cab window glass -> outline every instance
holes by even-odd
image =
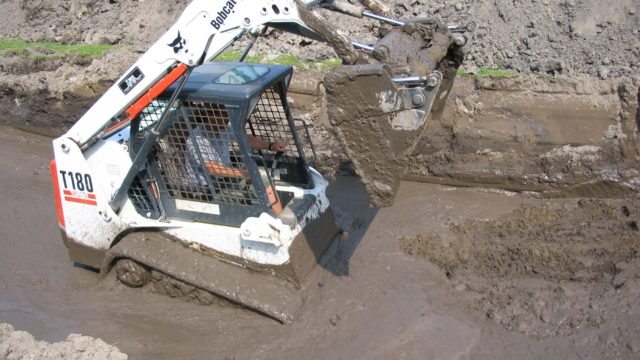
[[[215,81],[216,84],[246,84],[254,81],[260,78],[269,72],[269,68],[265,66],[253,65],[241,65],[224,73],[218,77]]]

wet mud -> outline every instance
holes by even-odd
[[[137,269],[142,266],[130,259],[120,259],[107,276],[112,278],[107,281],[112,281],[115,276],[117,280],[130,287],[143,289],[154,293],[168,296],[172,298],[177,298],[184,301],[197,303],[203,305],[210,305],[215,304],[221,306],[235,306],[231,302],[197,287],[176,279],[161,272],[146,267],[142,270]]]
[[[372,209],[358,178],[337,177],[329,189],[337,220],[347,234],[329,249],[303,290],[303,302],[298,319],[288,325],[201,295],[197,290],[152,274],[151,286],[134,290],[119,283],[114,275],[102,280],[93,272],[73,266],[59,237],[47,164],[51,156],[50,138],[4,126],[0,132],[2,163],[0,203],[0,319],[50,342],[62,341],[71,333],[78,332],[101,339],[135,358],[212,358],[262,359],[279,358],[398,358],[409,359],[582,358],[586,359],[637,358],[640,315],[634,306],[638,301],[638,200],[631,181],[635,157],[633,127],[622,121],[622,130],[603,140],[615,144],[604,154],[621,154],[620,176],[593,181],[592,174],[609,174],[600,167],[610,161],[608,157],[594,157],[589,147],[529,148],[530,154],[549,154],[529,170],[543,164],[555,174],[578,174],[569,186],[556,186],[539,176],[523,181],[522,156],[514,151],[527,141],[508,143],[504,149],[470,150],[480,131],[449,144],[449,153],[436,151],[415,161],[427,163],[429,174],[419,174],[419,179],[465,186],[460,188],[400,181],[395,204],[387,209]],[[481,103],[460,94],[461,106],[446,109],[455,113],[459,123],[431,123],[461,134],[468,110]],[[58,108],[71,112],[83,110],[77,104],[67,107],[46,95],[29,98],[54,113]],[[451,132],[435,130],[423,150],[451,140]],[[477,113],[475,125],[492,126],[486,109]],[[330,160],[344,161],[344,155],[321,149]],[[630,92],[628,109],[637,109],[637,92]],[[636,120],[637,112],[630,111],[619,118]],[[494,186],[525,192],[513,193],[489,189]],[[48,122],[46,115],[33,115],[33,121]],[[548,190],[540,196],[526,190]],[[625,134],[626,142],[613,138]],[[540,95],[539,104],[550,98]],[[467,187],[481,185],[487,189]]]
[[[464,50],[454,44],[453,35],[439,20],[410,22],[400,27],[383,27],[379,29],[379,38],[371,55],[378,61],[358,62],[359,65],[343,66],[326,74],[324,84],[326,89],[327,117],[341,144],[366,187],[373,205],[379,207],[392,205],[401,178],[406,172],[406,158],[419,139],[433,103],[441,108],[464,57]],[[426,80],[414,87],[395,84],[394,78],[429,76],[436,70],[441,70],[440,74],[431,78],[436,83],[429,85]],[[440,82],[446,83],[445,87],[438,92]],[[356,63],[342,60],[349,65]],[[445,78],[438,78],[442,73]]]
[[[395,148],[392,139],[391,119],[395,115],[381,105],[382,103],[393,108],[397,90],[385,68],[374,65],[345,67],[331,72],[324,78],[327,89],[328,117],[341,143],[359,176],[365,184],[371,200],[377,206],[387,206],[392,204],[403,172],[401,150]],[[379,98],[382,94],[391,97],[391,104],[385,104]]]
[[[477,313],[486,320],[534,338],[563,337],[587,333],[598,338],[602,348],[611,348],[626,358],[633,358],[638,352],[637,334],[640,329],[635,321],[640,315],[634,304],[640,295],[640,251],[640,233],[638,227],[640,220],[640,198],[631,196],[625,199],[530,200],[513,211],[494,220],[469,220],[448,226],[453,238],[447,240],[435,231],[404,238],[400,242],[404,253],[427,259],[440,267],[452,285]]]
[[[50,139],[3,127],[1,135],[2,164],[8,171],[2,174],[2,247],[0,266],[0,319],[47,341],[60,341],[73,331],[100,338],[118,347],[133,358],[235,358],[239,359],[302,358],[316,359],[333,358],[373,358],[409,353],[415,358],[426,351],[437,357],[447,358],[464,350],[446,336],[473,341],[476,331],[462,319],[432,309],[424,300],[427,288],[442,283],[437,279],[424,283],[426,266],[414,267],[414,261],[398,252],[394,243],[385,236],[366,236],[377,211],[370,208],[363,188],[355,178],[339,179],[331,188],[331,195],[340,223],[350,233],[332,246],[311,276],[304,293],[304,305],[296,322],[287,326],[255,313],[229,306],[204,306],[121,285],[113,276],[100,281],[98,274],[72,265],[57,231],[47,166],[50,154]],[[380,234],[387,225],[380,223],[374,233]],[[422,341],[424,337],[435,339],[427,344]],[[405,287],[398,279],[409,279]],[[402,340],[395,336],[402,332]]]
[[[212,303],[213,293],[235,304],[241,304],[247,308],[282,322],[291,322],[295,319],[302,302],[294,284],[275,275],[288,269],[275,267],[262,271],[233,263],[222,256],[207,254],[205,250],[186,247],[180,242],[171,237],[161,233],[139,231],[128,234],[110,249],[100,270],[102,275],[106,275],[111,270],[109,265],[115,262],[114,269],[118,279],[127,285],[136,288],[147,285],[157,293],[163,293],[175,298],[179,298],[206,304]]]
[[[0,135],[3,167],[0,215],[0,320],[51,343],[63,340],[72,332],[100,338],[133,358],[225,358],[248,359],[299,358],[427,359],[567,358],[575,354],[587,359],[634,358],[639,345],[631,335],[637,333],[638,315],[632,304],[637,303],[637,264],[633,249],[637,242],[633,222],[639,220],[636,200],[597,200],[537,199],[505,192],[402,182],[394,206],[383,209],[371,208],[364,188],[356,177],[337,177],[328,190],[338,222],[348,233],[333,244],[312,273],[303,291],[304,304],[296,321],[286,326],[261,315],[221,303],[205,306],[145,290],[128,288],[112,276],[102,280],[93,271],[73,266],[59,237],[47,165],[50,155],[50,138],[3,127]],[[548,322],[537,320],[532,298],[550,305],[541,307]],[[556,241],[568,249],[566,257],[560,254],[549,237],[558,233],[564,241]],[[478,251],[459,258],[457,248]],[[433,238],[448,244],[451,250],[435,246]],[[457,247],[466,243],[478,243],[478,247]],[[526,237],[526,242],[517,247],[519,236]],[[527,302],[517,303],[528,290]],[[581,250],[570,251],[574,242]],[[438,254],[430,262],[427,254]]]

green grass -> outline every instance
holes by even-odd
[[[342,65],[342,63],[341,59],[335,58],[331,59],[321,60],[320,65],[326,68],[332,69],[330,68],[336,68]]]
[[[245,60],[247,62],[286,65],[292,66],[295,68],[302,69],[334,68],[342,65],[341,60],[336,58],[332,59],[323,60],[319,62],[306,61],[297,56],[288,54],[278,56],[270,59],[264,54],[249,55]],[[235,61],[240,60],[241,52],[233,51],[228,51],[222,53],[215,58],[216,61]]]
[[[12,56],[28,57],[29,55],[29,51],[25,48],[20,49],[20,48],[12,48],[4,50],[5,54]],[[0,49],[2,49],[1,46]]]
[[[215,60],[220,61],[237,61],[239,60],[241,56],[241,52],[231,51],[227,51],[229,52],[224,52],[218,55],[215,59]],[[257,63],[262,62],[263,56],[261,55],[250,55],[244,60],[247,62],[252,62]]]
[[[46,60],[46,56],[42,55],[37,55],[30,58],[36,63],[39,63],[44,61]]]
[[[494,69],[484,68],[482,66],[476,74],[470,74],[465,72],[464,69],[460,68],[457,73],[460,76],[467,77],[471,77],[476,79],[489,78],[515,78],[521,76],[518,72],[510,70],[504,69]]]
[[[85,57],[94,58],[100,57],[109,51],[115,49],[116,45],[102,45],[80,44],[69,45],[48,41],[39,41],[33,42],[17,39],[0,39],[0,51],[13,55],[29,57],[30,50],[38,51],[38,49],[43,49],[51,52],[54,54],[74,54]]]
[[[301,67],[302,64],[303,66],[303,61],[298,57],[293,55],[287,54],[283,55],[281,55],[271,60],[267,60],[268,63],[284,65],[287,65],[295,67]]]
[[[33,42],[17,39],[0,39],[0,52],[9,55],[19,56],[32,59],[37,62],[45,61],[48,57],[58,54],[75,54],[83,57],[94,58],[101,57],[106,53],[117,48],[115,45],[100,45],[78,44],[72,45],[64,44],[48,41],[39,41]],[[271,58],[264,54],[255,54],[247,56],[245,62],[276,64],[293,66],[298,69],[331,69],[342,65],[341,60],[336,58],[324,60],[317,62],[303,60],[299,57],[294,55],[286,54]],[[239,51],[226,51],[217,56],[215,60],[220,61],[239,61],[241,54]]]

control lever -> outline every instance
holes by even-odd
[[[278,164],[280,160],[284,154],[284,152],[276,152],[272,163],[271,170],[271,178],[280,180],[278,165]]]

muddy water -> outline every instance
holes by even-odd
[[[436,232],[444,244],[456,244],[460,235],[456,230],[468,221],[489,222],[510,214],[535,200],[504,192],[457,188],[402,182],[394,207],[377,210],[369,207],[366,194],[356,178],[339,178],[330,186],[330,196],[341,224],[349,233],[348,238],[336,242],[309,280],[304,292],[305,302],[299,319],[291,325],[282,325],[260,315],[218,304],[207,306],[188,303],[152,293],[124,287],[109,279],[98,283],[97,274],[69,263],[57,229],[47,165],[50,155],[50,139],[7,128],[0,128],[1,165],[0,184],[0,321],[31,332],[38,338],[49,341],[61,341],[72,331],[98,337],[134,358],[255,359],[291,358],[318,359],[393,359],[538,358],[567,358],[575,345],[591,342],[606,349],[609,339],[617,340],[614,332],[578,331],[566,338],[537,339],[489,320],[471,305],[477,302],[473,293],[454,287],[442,269],[418,256],[407,255],[400,245],[402,240]],[[601,358],[602,353],[594,351],[592,358]]]

